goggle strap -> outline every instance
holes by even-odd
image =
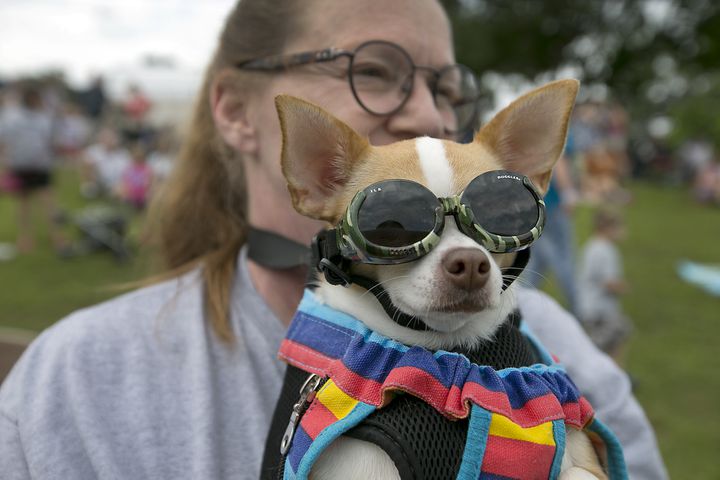
[[[351,278],[348,273],[349,263],[342,255],[337,243],[337,233],[335,229],[327,230],[323,229],[314,237],[311,246],[311,270],[316,269],[322,273],[330,284],[348,287],[352,282]]]
[[[389,295],[379,283],[369,278],[352,274],[350,277],[353,282],[364,288],[374,295],[385,311],[388,316],[396,323],[401,326],[415,330],[422,331],[432,331],[433,329],[426,324],[420,319],[414,316],[404,313],[395,306],[390,299]]]

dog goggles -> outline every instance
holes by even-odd
[[[421,184],[407,180],[386,180],[371,185],[356,194],[347,209],[344,217],[336,228],[338,248],[344,258],[351,261],[372,264],[398,264],[413,261],[427,254],[439,243],[447,215],[453,215],[459,230],[490,251],[496,253],[508,253],[523,249],[539,237],[545,222],[545,204],[530,180],[521,174],[497,169],[475,177],[460,195],[439,198]]]

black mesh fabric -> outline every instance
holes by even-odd
[[[479,365],[488,365],[497,370],[504,368],[526,366],[539,362],[539,357],[532,345],[519,330],[520,318],[519,312],[514,312],[500,328],[493,339],[480,343],[472,349],[456,349],[455,352],[464,354],[472,362]]]
[[[373,413],[359,425],[345,434],[346,436],[375,443],[388,453],[398,469],[401,480],[450,479],[456,478],[462,459],[468,428],[468,419],[451,421],[441,415],[431,406],[418,398],[408,394],[396,396],[388,406]]]
[[[468,426],[468,419],[453,421],[449,420],[423,401],[406,393],[397,397],[386,407],[373,413],[362,423],[344,435],[374,443],[385,450],[398,468],[402,480],[439,479],[456,478],[462,458]],[[518,328],[520,318],[517,312],[501,327],[492,341],[484,342],[471,350],[455,350],[467,356],[473,363],[491,366],[495,369],[525,366],[538,362],[538,355]]]

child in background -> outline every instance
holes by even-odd
[[[622,312],[618,298],[628,290],[628,286],[623,277],[622,259],[616,243],[624,237],[625,229],[622,219],[615,211],[600,209],[595,214],[593,235],[582,249],[578,275],[579,287],[578,291],[579,309],[579,317],[590,337],[598,347],[613,357],[619,365],[622,365],[623,348],[632,329],[630,321]]]
[[[77,104],[70,102],[66,102],[63,106],[59,118],[56,119],[56,123],[54,137],[55,150],[61,156],[69,160],[75,160],[82,152],[90,136],[92,128],[89,122],[82,112]]]
[[[147,161],[147,156],[145,148],[139,141],[132,146],[130,150],[132,161],[123,173],[120,194],[122,199],[137,210],[143,211],[149,199],[153,175],[152,170]]]
[[[174,132],[170,127],[165,127],[158,131],[154,149],[148,155],[148,163],[152,170],[153,174],[153,184],[155,189],[166,180],[172,171],[175,160],[175,156],[177,152],[176,139]]]
[[[81,160],[83,183],[81,187],[82,194],[87,198],[93,198],[105,196],[110,197],[114,196],[120,188],[123,174],[129,167],[131,163],[130,155],[126,148],[121,145],[116,130],[105,126],[98,132],[97,141],[86,149]]]
[[[702,204],[709,205],[720,206],[720,161],[716,160],[712,160],[705,165],[699,168],[695,176],[693,184],[693,195],[696,201]]]

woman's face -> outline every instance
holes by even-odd
[[[251,210],[251,222],[256,224],[263,221],[252,213],[254,198],[261,196],[267,207],[268,187],[283,198],[283,204],[291,208],[285,182],[280,170],[281,135],[273,98],[280,93],[291,94],[319,105],[369,139],[372,144],[379,145],[424,135],[443,137],[443,124],[423,73],[416,73],[413,90],[402,110],[390,116],[378,116],[368,113],[356,102],[346,76],[347,58],[341,58],[333,62],[296,67],[276,74],[257,74],[268,75],[268,83],[261,93],[249,100],[247,114],[258,135],[257,162],[246,162]],[[455,62],[449,24],[441,7],[435,0],[329,0],[308,4],[313,10],[306,20],[305,35],[287,47],[285,53],[295,53],[332,47],[351,51],[368,40],[383,40],[395,43],[407,51],[415,64],[439,69]],[[317,222],[307,226],[310,238],[318,229]],[[288,218],[287,220],[303,223],[302,219]],[[265,185],[260,193],[258,185]]]

